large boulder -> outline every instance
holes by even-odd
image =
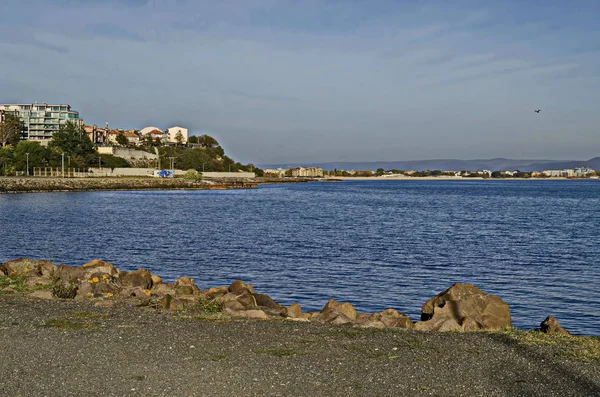
[[[135,288],[148,289],[152,288],[153,282],[151,273],[147,270],[141,269],[135,270],[137,271],[124,272],[120,274],[120,279],[123,285],[124,286],[131,287]]]
[[[374,313],[371,317],[373,321],[381,322],[386,327],[411,328],[413,327],[413,323],[407,315],[403,314],[392,308],[388,308],[378,313]]]
[[[477,330],[482,329],[491,330],[511,327],[511,318],[508,304],[498,296],[487,294],[471,284],[461,284],[457,283],[429,300],[422,306],[421,321],[415,324],[415,329],[420,330],[445,331],[454,330]]]
[[[26,258],[17,258],[17,259],[8,261],[0,265],[0,271],[7,276],[13,277],[16,276],[33,276],[50,277],[56,268],[56,265],[49,261],[28,259]]]
[[[348,302],[343,303],[330,299],[321,311],[310,316],[310,320],[311,320],[339,325],[353,323],[357,318],[357,313],[353,306]]]
[[[201,291],[195,284],[195,280],[186,276],[182,276],[176,280],[173,285],[177,295],[196,295]]]
[[[540,331],[545,333],[552,334],[570,335],[570,333],[562,327],[556,319],[552,316],[548,316],[540,325]]]
[[[112,264],[101,260],[95,259],[80,266],[85,269],[84,276],[87,279],[92,279],[93,277],[97,277],[106,279],[108,277],[116,277],[119,273],[119,269]]]
[[[53,275],[56,280],[59,280],[65,283],[78,283],[82,280],[87,280],[86,276],[86,271],[82,266],[76,267],[70,266],[62,264],[58,266],[55,271]]]

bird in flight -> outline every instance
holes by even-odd
[[[541,109],[538,109],[534,110],[534,112],[539,113],[541,112]]]

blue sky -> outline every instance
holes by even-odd
[[[124,128],[187,126],[192,134],[211,133],[235,159],[258,164],[288,162],[406,160],[440,158],[510,158],[587,159],[600,154],[600,2],[540,0],[504,1],[385,1],[265,0],[249,1],[122,0],[4,0],[0,20],[0,102],[69,102],[88,123]]]

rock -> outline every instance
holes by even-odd
[[[0,277],[6,277],[7,275],[1,267],[0,270]]]
[[[407,315],[403,314],[392,308],[388,308],[379,313],[374,313],[372,317],[373,320],[382,322],[386,327],[413,328],[413,323]]]
[[[290,318],[301,318],[302,316],[302,310],[300,305],[296,303],[295,303],[286,309],[286,316]]]
[[[548,316],[540,325],[540,331],[549,334],[553,334],[570,335],[570,333],[562,327],[556,319],[552,316]]]
[[[356,320],[357,314],[353,306],[349,302],[341,303],[334,300],[335,299],[330,299],[325,306],[320,312],[326,317],[331,313],[335,313],[342,314],[352,320]]]
[[[157,285],[153,283],[152,293],[158,295],[163,295],[168,294],[175,295],[175,289],[172,285],[163,283]]]
[[[38,290],[29,294],[29,297],[39,299],[45,299],[49,300],[53,299],[53,296],[52,291],[48,290]]]
[[[119,269],[112,264],[101,260],[95,259],[80,266],[85,269],[84,278],[89,279],[95,277],[102,278],[103,275],[114,277],[119,274]],[[106,277],[103,278],[106,279]]]
[[[139,269],[131,272],[124,272],[120,274],[120,279],[123,285],[136,288],[148,289],[152,289],[152,276],[150,272],[143,269]]]
[[[422,307],[421,320],[415,324],[415,329],[422,330],[446,331],[451,330],[475,330],[482,329],[491,330],[511,327],[511,320],[509,306],[498,296],[487,294],[473,285],[457,283],[426,302]]]
[[[169,294],[165,294],[167,295],[164,295],[161,301],[161,307],[165,310],[170,310],[171,304],[172,300],[173,302],[173,297]]]
[[[5,293],[17,293],[17,290],[13,289],[15,288],[10,287],[6,287],[1,290],[1,291]]]
[[[286,310],[286,308],[273,300],[273,299],[266,294],[253,294],[254,297],[258,306],[266,307],[272,309],[279,310],[277,311],[282,311]]]
[[[224,286],[220,287],[213,287],[209,289],[206,293],[206,295],[211,296],[224,295],[228,293],[228,288],[227,286]]]
[[[7,261],[0,266],[0,269],[4,275],[11,277],[18,276],[44,276],[49,277],[56,267],[52,262],[40,260],[36,260],[24,258],[16,258],[18,259]]]
[[[248,310],[238,311],[230,309],[225,309],[224,312],[232,316],[237,317],[241,317],[253,319],[261,319],[265,320],[270,318],[269,317],[264,311],[260,310]]]
[[[173,284],[177,295],[196,295],[200,292],[199,288],[195,284],[195,280],[188,277],[184,276],[177,279]]]
[[[28,286],[47,285],[52,283],[52,280],[49,278],[37,276],[35,276],[27,278],[26,283]]]
[[[179,295],[194,295],[194,294],[196,291],[193,285],[183,285],[175,288],[176,294]]]
[[[54,272],[54,278],[62,281],[68,283],[75,283],[85,279],[85,275],[86,271],[83,267],[74,267],[66,265],[59,265]]]
[[[241,294],[245,292],[250,292],[245,284],[240,280],[236,280],[228,287],[228,291],[237,295]]]
[[[161,277],[155,275],[151,275],[151,278],[153,287],[157,285],[162,283],[162,278],[159,278]]]
[[[379,321],[368,321],[359,325],[359,327],[364,328],[377,328],[379,329],[386,328],[386,326],[383,322]]]

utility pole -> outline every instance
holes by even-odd
[[[64,157],[65,153],[63,152],[61,156],[62,158],[61,165],[62,163],[62,176],[64,179]]]
[[[27,169],[26,171],[26,175],[29,176],[29,154],[27,151],[26,156],[26,160],[27,166],[26,164]]]
[[[176,157],[167,157],[170,159],[170,164],[171,172],[172,176],[174,172],[174,158]]]

